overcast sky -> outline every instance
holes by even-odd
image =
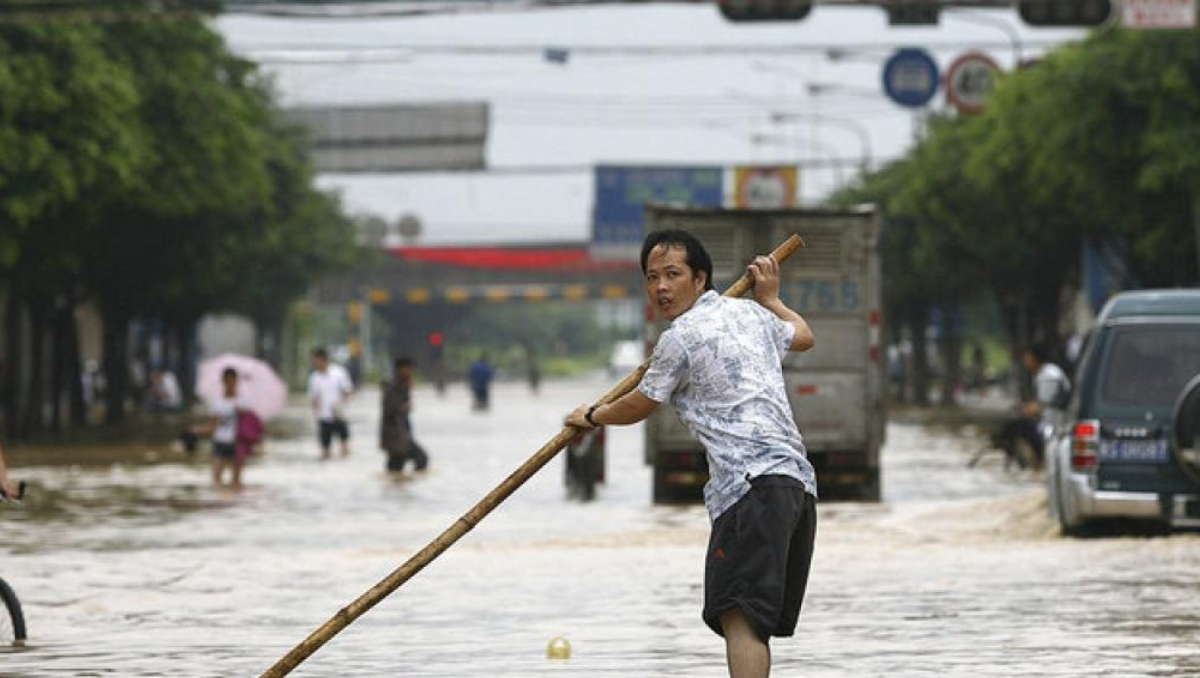
[[[988,53],[1007,70],[1012,65],[1016,48],[1008,34],[1014,32],[1027,59],[1082,32],[1026,28],[1013,10],[946,10],[938,28],[890,28],[879,8],[818,7],[802,22],[751,26],[727,23],[712,5],[606,6],[600,7],[414,18],[310,20],[223,16],[217,24],[235,51],[260,59],[275,76],[284,103],[304,105],[464,100],[490,102],[492,118],[486,152],[489,167],[639,163],[686,164],[799,163],[802,201],[815,202],[853,175],[852,169],[806,168],[806,161],[846,158],[879,162],[901,155],[913,139],[914,113],[889,101],[881,92],[881,70],[888,55],[901,45],[928,48],[942,70],[971,47]],[[339,189],[351,210],[396,219],[405,213],[420,217],[424,244],[587,240],[590,235],[592,175],[562,172],[545,174],[453,173],[321,177],[321,186]],[[543,47],[569,50],[566,64],[548,62],[538,51]],[[759,53],[705,54],[704,46],[753,47]],[[772,112],[792,112],[799,120],[787,123],[771,122]],[[846,49],[841,59],[822,48],[836,46]],[[944,108],[944,95],[937,95],[933,107]],[[597,53],[596,47],[627,49]]]

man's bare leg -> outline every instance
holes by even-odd
[[[727,646],[727,660],[731,678],[768,678],[770,671],[770,652],[769,645],[761,640],[750,624],[741,610],[735,608],[722,614],[720,619]]]

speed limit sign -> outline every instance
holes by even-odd
[[[798,188],[798,169],[794,167],[777,167],[746,166],[735,168],[735,206],[740,208],[779,209],[794,206]]]
[[[962,114],[977,114],[983,111],[988,97],[1001,73],[1000,66],[989,56],[976,52],[970,52],[961,56],[952,63],[946,72],[946,86],[947,100]]]

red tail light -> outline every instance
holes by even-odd
[[[1100,435],[1100,422],[1096,420],[1084,420],[1077,423],[1074,428],[1071,443],[1071,468],[1076,471],[1084,471],[1094,468],[1097,464],[1097,453]]]

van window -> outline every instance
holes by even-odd
[[[1200,371],[1200,325],[1155,326],[1121,327],[1115,330],[1107,353],[1106,368],[1102,377],[1099,404],[1101,417],[1118,409],[1135,408],[1145,411],[1150,410],[1166,417],[1185,384]]]

